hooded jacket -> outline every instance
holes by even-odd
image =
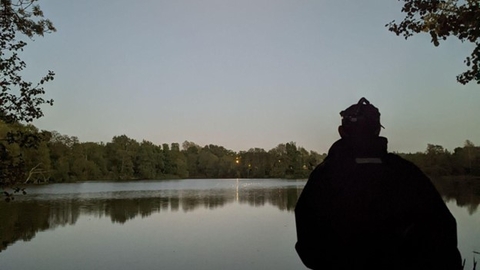
[[[396,155],[387,152],[387,139],[381,136],[369,139],[340,139],[332,145],[326,158],[311,174],[298,200],[295,210],[297,233],[296,249],[302,261],[308,268],[315,269],[444,269],[452,270],[461,269],[461,257],[457,247],[456,221],[429,179],[412,163]]]

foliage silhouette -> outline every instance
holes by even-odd
[[[45,91],[43,85],[54,79],[54,72],[50,71],[36,83],[25,80],[22,76],[22,71],[28,66],[20,57],[20,53],[26,48],[27,41],[31,41],[35,37],[56,31],[51,21],[44,18],[43,13],[36,0],[0,0],[0,89],[0,121],[9,124],[13,124],[21,122],[30,122],[43,116],[41,106],[45,104],[53,105],[53,100],[44,100]],[[42,140],[39,133],[26,132],[18,129],[14,132],[8,132],[0,136],[0,153],[2,158],[0,162],[0,186],[5,190],[22,180],[21,171],[25,169],[22,155],[11,154],[5,145],[17,144],[23,147],[31,148],[36,147],[38,142]],[[12,193],[5,191],[7,201],[13,198]]]
[[[457,76],[457,81],[462,84],[466,84],[472,81],[476,81],[480,85],[480,2],[477,0],[467,0],[463,1],[455,0],[398,0],[404,3],[401,12],[405,13],[405,18],[399,23],[393,21],[385,26],[397,35],[402,35],[407,39],[415,34],[424,33],[428,33],[434,46],[439,46],[441,40],[445,40],[449,37],[455,37],[462,42],[468,42],[474,45],[472,53],[466,57],[464,62],[469,69]]]

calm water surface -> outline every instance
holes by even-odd
[[[305,269],[295,253],[294,246],[296,239],[293,209],[306,180],[246,179],[206,180],[190,180],[148,181],[114,183],[92,182],[69,184],[55,184],[28,188],[28,196],[18,196],[13,203],[0,202],[0,269],[225,269]],[[473,183],[441,181],[436,183],[448,206],[457,219],[461,252],[470,265],[474,255],[473,251],[480,251],[480,215],[477,210],[480,200],[480,185]]]

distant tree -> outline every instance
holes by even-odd
[[[462,174],[476,176],[480,176],[480,147],[475,146],[470,140],[466,140],[462,148],[459,147],[455,149],[455,153],[454,154],[455,160],[457,167],[461,167],[460,172],[461,170]]]
[[[69,173],[71,180],[79,181],[90,180],[98,180],[102,178],[106,175],[106,161],[104,155],[105,149],[105,145],[91,142],[77,143],[79,142],[73,144],[69,157],[70,169]]]
[[[66,135],[63,135],[56,131],[50,131],[50,138],[48,142],[48,146],[50,151],[50,156],[52,168],[51,180],[55,182],[66,182],[70,181],[71,172],[70,167],[70,159],[72,159],[72,149],[74,144],[78,143],[78,138],[74,137],[70,137]]]
[[[470,140],[466,140],[464,144],[464,149],[467,155],[467,161],[466,163],[470,173],[472,169],[472,164],[475,159],[475,146]]]
[[[285,178],[289,163],[289,159],[287,155],[286,145],[284,144],[279,144],[274,148],[268,151],[268,152],[271,157],[271,168],[270,176],[276,178]]]
[[[440,145],[427,144],[427,148],[425,152],[424,169],[425,173],[432,176],[439,176],[450,175],[452,171],[451,156],[449,152]]]
[[[170,151],[174,151],[179,152],[180,150],[180,148],[179,143],[171,143],[170,149],[172,150]]]
[[[465,62],[468,68],[468,70],[457,76],[457,81],[464,84],[474,80],[480,85],[480,2],[477,0],[398,0],[404,3],[401,11],[407,15],[398,25],[394,20],[386,25],[388,29],[398,35],[402,35],[407,39],[415,34],[422,33],[428,33],[431,37],[431,42],[436,46],[440,45],[440,40],[445,40],[449,37],[453,36],[464,42],[468,42],[473,44],[474,48],[470,56],[466,57]]]
[[[160,148],[149,141],[143,140],[140,144],[138,150],[136,154],[135,163],[135,172],[136,176],[140,179],[155,179],[157,175],[156,163],[158,158],[157,156],[160,151]]]
[[[238,177],[237,174],[237,167],[236,160],[235,156],[231,155],[225,155],[219,158],[218,167],[219,167],[218,172],[218,177],[221,178],[234,178]]]
[[[109,168],[114,178],[125,180],[134,178],[134,161],[136,153],[137,153],[139,144],[135,140],[130,138],[125,135],[119,136],[114,136],[111,143],[107,143],[106,148],[107,154],[109,161]]]
[[[199,175],[208,178],[217,178],[218,176],[218,164],[219,160],[218,156],[217,156],[211,152],[209,147],[205,146],[199,153],[197,166]]]
[[[173,175],[175,170],[173,162],[171,155],[171,152],[170,147],[167,143],[163,143],[161,149],[162,147],[163,161],[163,167],[162,174],[167,175]]]
[[[184,178],[188,177],[187,159],[186,158],[183,152],[180,151],[180,147],[178,143],[172,143],[171,145],[171,149],[169,153],[169,157],[171,161],[172,167],[171,165],[172,171],[171,173],[182,178]]]
[[[197,149],[197,150],[201,149],[201,147],[195,143],[194,142],[184,141],[182,144],[182,151],[186,151],[192,147]]]
[[[261,148],[252,148],[247,151],[243,151],[238,154],[238,164],[232,168],[238,167],[240,175],[240,177],[251,178],[263,178],[267,177],[270,173],[271,167],[270,154]],[[233,162],[237,162],[235,161],[232,159]]]
[[[288,178],[296,178],[296,175],[303,165],[301,160],[300,159],[300,154],[298,150],[295,142],[290,142],[285,144],[286,152],[286,163],[287,161],[286,176]]]

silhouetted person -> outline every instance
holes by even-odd
[[[381,127],[379,111],[363,97],[358,103],[341,112],[342,124],[339,128],[341,139],[332,145],[325,160],[312,172],[295,208],[298,241],[295,247],[303,263],[310,269],[411,269],[434,270],[445,269],[452,270],[461,269],[461,257],[457,247],[456,222],[437,191],[428,178],[412,163],[396,155],[387,152],[387,139],[379,136]]]

